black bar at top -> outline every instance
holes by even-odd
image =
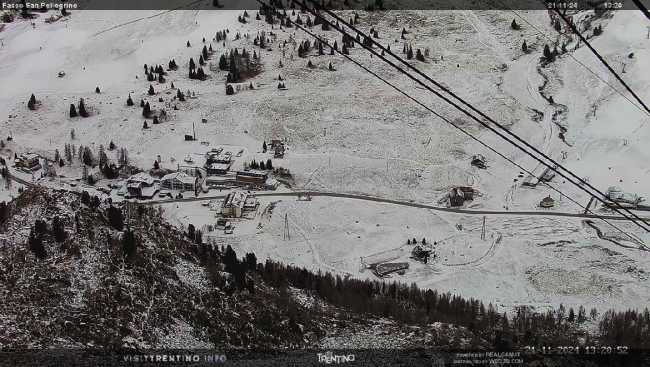
[[[563,0],[559,1],[549,0],[321,0],[322,5],[334,10],[371,10],[375,11],[390,10],[532,10],[565,9],[569,12],[581,10],[639,10],[634,0]],[[28,8],[35,10],[45,7],[49,9],[59,9],[62,5],[68,10],[214,10],[254,10],[259,8],[258,2],[254,0],[63,0],[31,0],[26,2]],[[22,0],[0,0],[0,10],[17,9],[22,8]],[[279,0],[287,10],[292,8],[291,0]],[[636,0],[650,8],[650,0]]]

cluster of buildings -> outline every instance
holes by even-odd
[[[37,154],[33,153],[24,153],[16,157],[15,162],[15,168],[22,169],[28,171],[36,171],[42,168],[40,161],[41,157]]]
[[[197,192],[201,186],[201,179],[197,176],[193,176],[181,171],[168,174],[159,179],[153,177],[147,173],[141,172],[129,177],[126,181],[122,193],[126,198],[151,199],[158,193],[162,195],[166,194],[170,191],[184,192],[185,191]]]
[[[203,167],[206,173],[205,183],[210,188],[214,188],[225,189],[237,187],[243,187],[249,189],[268,189],[272,190],[277,188],[278,182],[269,176],[269,171],[249,169],[235,171],[231,170],[234,162],[233,153],[222,148],[218,148],[209,150],[205,155],[205,163]],[[282,148],[282,155],[284,151]]]
[[[119,194],[129,197],[144,199],[151,199],[159,192],[161,197],[171,195],[171,191],[181,192],[188,191],[197,192],[202,189],[224,189],[243,188],[248,190],[255,189],[273,190],[277,188],[279,182],[271,176],[269,170],[254,169],[232,170],[235,160],[235,156],[240,156],[241,152],[235,155],[232,151],[220,147],[211,149],[204,154],[204,165],[178,165],[177,171],[168,174],[159,179],[154,178],[146,173],[139,173],[128,178],[125,187]],[[283,157],[285,149],[284,143],[279,140],[273,140],[270,145],[275,157]],[[234,196],[230,205],[235,213],[239,211],[237,203],[240,201]],[[194,162],[190,159],[185,159],[186,163],[190,164]]]

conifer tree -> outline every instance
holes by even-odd
[[[95,93],[100,94],[100,88],[97,86],[95,90]]]
[[[142,114],[145,118],[149,118],[151,114],[151,111],[150,106],[148,102],[146,102],[145,106],[143,108]]]
[[[418,48],[416,52],[416,59],[419,61],[423,62],[425,61],[424,56],[419,48]]]
[[[148,95],[155,95],[155,92],[153,87],[150,83],[150,86],[148,90]]]
[[[224,71],[228,69],[228,63],[224,54],[222,54],[219,60],[219,69]]]
[[[47,258],[47,252],[42,242],[41,234],[36,234],[33,229],[30,233],[28,241],[30,250],[33,252],[37,259],[42,260]]]
[[[522,44],[522,50],[524,53],[528,53],[528,47],[526,41],[524,40]]]
[[[207,76],[206,75],[201,67],[199,67],[196,74],[196,78],[200,80],[205,80]]]
[[[71,118],[76,117],[78,116],[76,108],[74,104],[70,104],[70,109],[69,114]]]
[[[511,29],[515,30],[519,30],[520,28],[521,27],[517,24],[515,19],[513,19],[510,26],[511,28]]]
[[[31,110],[35,110],[36,108],[36,99],[34,94],[31,94],[31,96],[28,102],[28,108]]]
[[[127,106],[133,106],[134,104],[133,100],[132,99],[130,93],[129,95],[126,102]]]
[[[544,47],[543,51],[543,55],[547,62],[552,62],[553,60],[553,54],[552,54],[548,45],[547,43]]]
[[[80,116],[85,118],[89,116],[88,112],[86,110],[83,98],[81,98],[79,102],[78,110]]]

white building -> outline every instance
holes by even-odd
[[[175,172],[166,175],[162,177],[161,182],[161,188],[169,190],[188,191],[195,191],[198,184],[198,177],[193,177],[183,172]]]
[[[221,212],[222,216],[227,217],[233,217],[237,218],[241,217],[245,211],[254,210],[258,206],[257,199],[253,196],[246,192],[240,190],[236,190],[229,193],[224,200],[222,205]]]
[[[142,172],[128,178],[126,183],[127,191],[127,197],[144,198],[152,198],[158,190],[159,188],[154,178],[146,173]]]

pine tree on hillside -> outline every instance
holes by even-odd
[[[33,252],[37,259],[42,260],[47,258],[47,252],[42,242],[41,234],[35,234],[33,230],[30,233],[28,241],[30,250]]]
[[[133,100],[132,99],[130,93],[129,95],[126,102],[127,106],[133,106],[134,104]]]
[[[407,53],[407,59],[409,60],[413,59],[413,52],[412,47],[409,47]]]
[[[517,24],[515,19],[513,19],[510,26],[511,28],[511,29],[515,30],[519,30],[521,29],[519,25],[520,24]]]
[[[84,147],[82,155],[82,161],[84,165],[89,166],[93,166],[94,164],[94,157],[89,147]]]
[[[151,109],[149,104],[148,102],[144,105],[143,109],[142,114],[145,118],[149,118],[151,114]]]
[[[99,163],[98,161],[99,166],[102,166],[108,163],[108,158],[105,152],[103,145],[100,145],[98,153],[98,155]]]
[[[100,88],[97,86],[95,90],[95,93],[100,94]]]
[[[416,59],[419,61],[424,62],[425,60],[424,56],[419,48],[418,47],[416,54]]]
[[[34,94],[31,94],[31,96],[29,100],[27,105],[30,110],[35,110],[36,108],[36,99]]]
[[[233,89],[232,85],[228,84],[226,87],[226,95],[233,95],[234,93],[234,89]]]
[[[166,81],[166,80],[163,76],[163,74],[159,74],[158,78],[158,82],[161,84],[165,83]]]
[[[188,48],[192,46],[191,45],[189,41],[189,39],[186,44],[186,48],[187,46]]]
[[[522,44],[522,50],[524,53],[528,53],[528,47],[526,41],[524,40]]]
[[[603,32],[602,27],[603,26],[599,25],[595,27],[593,31],[593,36],[598,36],[602,34]]]
[[[189,69],[191,70],[196,68],[195,62],[194,62],[193,58],[190,58],[189,63]]]
[[[334,69],[331,62],[329,62],[328,69],[330,71],[334,71]]]
[[[159,124],[159,120],[158,116],[154,115],[153,120],[153,122],[151,123],[155,124]]]
[[[81,98],[79,102],[78,110],[80,116],[85,118],[89,116],[89,114],[86,110],[83,98]]]
[[[219,60],[219,69],[224,71],[228,69],[228,63],[224,54],[222,54]]]
[[[123,232],[122,241],[122,249],[124,257],[128,259],[133,259],[137,252],[137,243],[136,238],[132,230],[127,230]]]
[[[207,60],[208,58],[208,50],[206,46],[204,44],[204,46],[202,50],[202,56],[204,60]]]
[[[543,55],[546,61],[548,62],[552,62],[554,58],[552,53],[547,43],[544,47],[543,51]]]
[[[201,67],[199,67],[196,74],[196,78],[200,80],[205,80],[207,76],[206,75]]]
[[[155,95],[155,93],[154,89],[152,85],[151,84],[148,90],[148,95]]]
[[[149,127],[146,120],[144,120],[142,128],[144,129],[148,129]]]
[[[180,89],[177,90],[177,94],[176,96],[179,101],[185,101],[185,97],[183,93],[182,93]]]

